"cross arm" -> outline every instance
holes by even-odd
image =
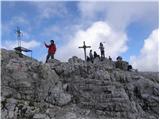
[[[77,47],[80,48],[85,48],[83,47]]]

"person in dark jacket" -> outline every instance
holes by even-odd
[[[91,62],[93,63],[93,56],[92,51],[91,49],[89,54]]]
[[[89,56],[87,56],[87,62],[91,61],[90,60]]]
[[[49,41],[52,43],[49,45],[47,45],[44,41],[44,43],[46,47],[47,49],[48,47],[48,54],[46,58],[46,63],[47,63],[49,58],[51,57],[51,59],[54,59],[54,55],[56,51],[56,46],[54,42],[54,40]]]
[[[95,50],[94,53],[94,59],[98,57],[100,60],[100,57],[96,52]]]
[[[112,59],[109,55],[109,60],[112,61]]]
[[[128,65],[128,66],[127,70],[130,71],[132,70],[132,65]]]
[[[101,41],[100,43],[100,47],[99,47],[101,54],[101,58],[105,58],[105,54],[104,47]]]

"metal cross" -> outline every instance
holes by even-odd
[[[21,39],[22,33],[19,27],[18,26],[16,32],[17,34],[18,46],[21,47]]]
[[[86,48],[91,48],[91,46],[87,46],[85,45],[85,41],[83,41],[83,46],[82,46],[78,48],[83,48],[84,50],[85,62],[86,60]]]

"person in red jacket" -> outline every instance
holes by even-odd
[[[46,58],[46,64],[48,60],[51,56],[51,59],[54,59],[54,55],[56,51],[56,45],[54,44],[54,40],[49,41],[52,43],[49,45],[48,45],[44,42],[45,45],[48,49],[48,54]]]

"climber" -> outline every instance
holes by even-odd
[[[118,61],[122,61],[122,57],[120,56],[119,56],[115,59]]]
[[[128,65],[128,66],[127,70],[130,71],[133,69],[132,66],[133,65]]]
[[[112,61],[112,59],[109,55],[109,60]]]
[[[103,45],[101,41],[100,43],[100,47],[99,47],[101,54],[101,58],[105,58],[104,46]]]
[[[98,57],[99,59],[100,57],[96,52],[95,50],[94,52],[94,59]]]
[[[125,69],[123,67],[123,63],[122,58],[123,57],[119,56],[115,59],[117,60],[115,63],[116,68],[123,69],[121,70]]]
[[[54,44],[54,40],[49,41],[52,43],[49,45],[47,45],[44,41],[45,46],[48,48],[48,54],[46,58],[46,62],[47,64],[48,60],[50,57],[51,55],[51,59],[54,59],[54,55],[56,51],[56,45]]]
[[[89,56],[87,56],[87,62],[91,61],[90,60]]]
[[[92,51],[91,49],[89,54],[91,62],[93,63],[93,56]]]

